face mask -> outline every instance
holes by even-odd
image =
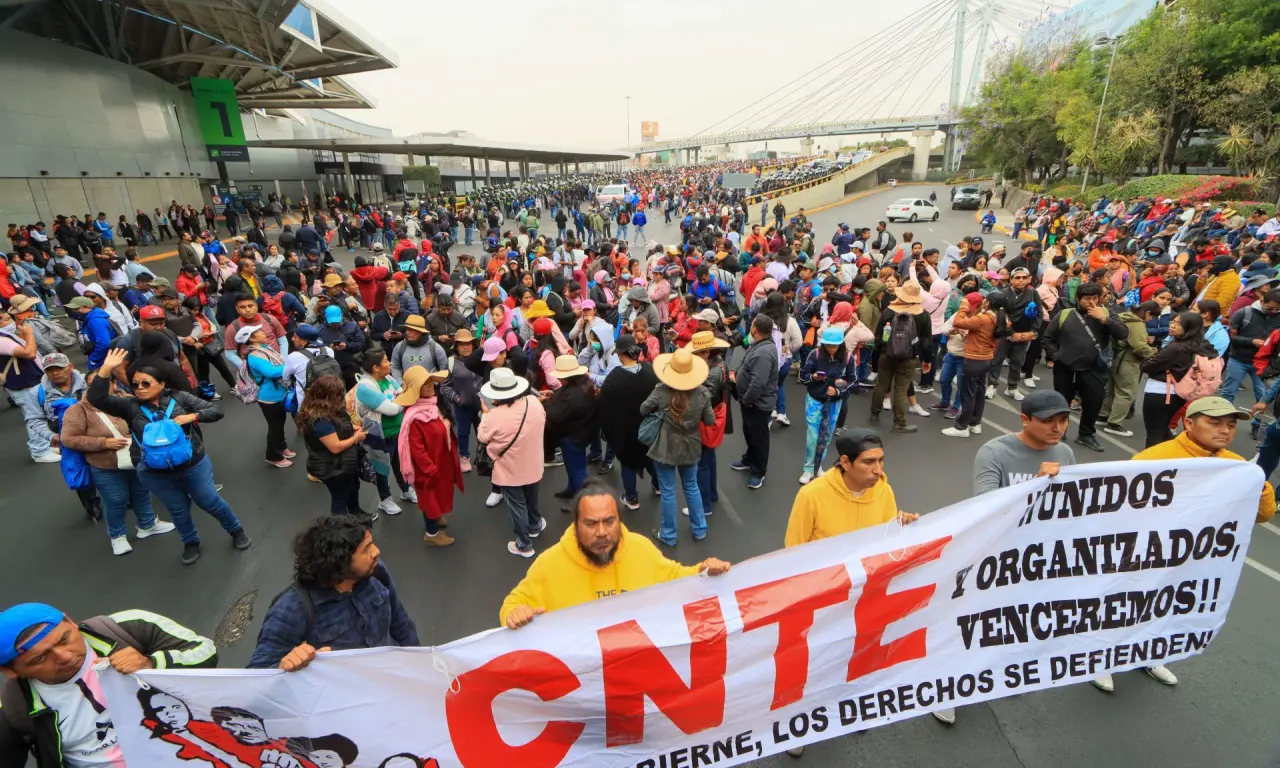
[[[599,342],[592,342],[591,347],[594,351],[598,352],[602,351],[602,344]]]
[[[1157,259],[1161,254],[1161,252],[1157,250],[1148,250],[1147,255]]]

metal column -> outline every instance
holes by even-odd
[[[580,173],[580,163],[577,161],[575,161],[574,166],[574,170],[575,174]]]
[[[512,180],[512,177],[510,163],[509,159],[505,161],[506,180],[509,184]]]
[[[475,159],[473,156],[469,158],[470,164],[470,178],[472,186],[472,192],[476,187],[476,178]]]
[[[407,156],[407,165],[411,167],[415,165],[414,156],[411,152]]]
[[[484,158],[484,167],[486,187],[491,185],[491,177],[490,162],[487,154]]]
[[[348,152],[343,152],[342,157],[345,182],[347,186],[345,193],[350,196],[354,196],[354,180],[351,172]]]

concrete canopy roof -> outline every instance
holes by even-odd
[[[565,148],[497,142],[471,137],[464,137],[448,134],[418,134],[408,137],[296,139],[273,139],[249,141],[248,147],[302,149],[353,153],[406,154],[437,156],[488,158],[495,161],[516,161],[525,160],[542,164],[556,164],[562,162],[599,162],[625,160],[630,155],[616,151],[577,151]]]

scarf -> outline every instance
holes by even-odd
[[[401,430],[398,437],[398,448],[401,473],[407,483],[413,485],[415,476],[414,462],[410,449],[410,442],[409,435],[411,426],[417,422],[428,422],[440,419],[440,415],[436,395],[422,397],[414,404],[410,406],[404,411],[401,424]],[[451,445],[449,430],[445,429],[446,445]]]

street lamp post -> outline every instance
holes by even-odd
[[[1109,86],[1110,79],[1118,47],[1120,36],[1118,35],[1107,39],[1112,45],[1112,52],[1109,63],[1102,96],[1095,125],[1095,129],[1091,145],[1091,154],[1095,152]],[[1081,197],[1085,194],[1089,177],[1090,165],[1086,163],[1082,182]]]
[[[626,104],[626,146],[630,148],[630,102],[631,96],[625,96]]]

